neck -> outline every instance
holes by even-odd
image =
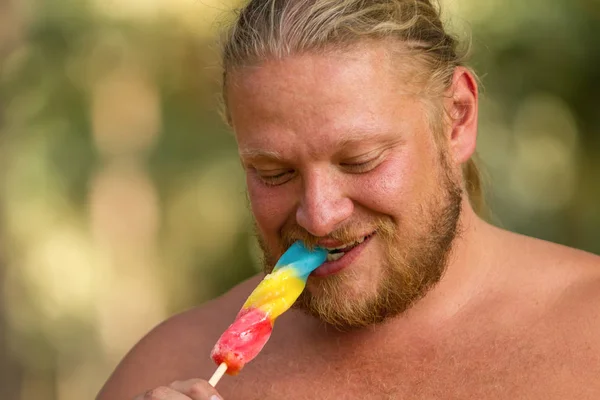
[[[438,325],[447,321],[470,305],[477,301],[484,294],[489,283],[493,281],[492,254],[496,229],[484,221],[476,214],[468,202],[464,200],[459,223],[459,232],[453,243],[446,270],[439,283],[406,314],[407,319],[418,319],[433,325]]]

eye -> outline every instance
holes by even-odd
[[[340,166],[345,170],[350,173],[357,174],[364,173],[368,172],[373,169],[377,166],[377,159],[378,158],[363,162],[351,163],[341,163]]]
[[[287,182],[293,178],[295,174],[295,171],[291,169],[287,170],[265,171],[255,170],[258,177],[262,182],[268,186],[276,186],[281,185]]]
[[[382,163],[386,158],[388,153],[388,149],[377,149],[361,155],[356,157],[348,158],[343,162],[339,164],[342,169],[349,173],[354,174],[359,174],[366,173],[374,169]]]

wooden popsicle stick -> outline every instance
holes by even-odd
[[[227,370],[227,364],[224,362],[219,365],[217,369],[209,380],[208,382],[211,386],[215,387]]]

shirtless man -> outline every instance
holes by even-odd
[[[478,105],[477,83],[452,38],[446,34],[429,0],[253,0],[241,13],[224,47],[224,99],[246,173],[249,197],[268,271],[286,248],[296,239],[330,248],[351,245],[340,259],[326,263],[314,273],[296,307],[278,319],[272,338],[261,354],[234,377],[225,377],[214,390],[206,381],[216,367],[208,358],[213,345],[262,276],[251,279],[212,302],[169,319],[144,337],[120,364],[99,395],[98,400],[155,399],[170,400],[369,399],[600,399],[600,256],[504,231],[485,222],[481,217],[481,195],[476,166],[472,160],[476,144]]]

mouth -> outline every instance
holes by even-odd
[[[354,248],[358,246],[375,234],[374,232],[361,238],[353,242],[336,247],[324,247],[328,252],[326,261],[329,262],[338,260],[344,256],[345,254],[349,252]]]
[[[336,247],[320,246],[328,251],[326,262],[323,264],[312,273],[313,276],[325,276],[333,274],[351,265],[353,262],[360,254],[370,240],[376,233],[376,231],[352,242]]]

